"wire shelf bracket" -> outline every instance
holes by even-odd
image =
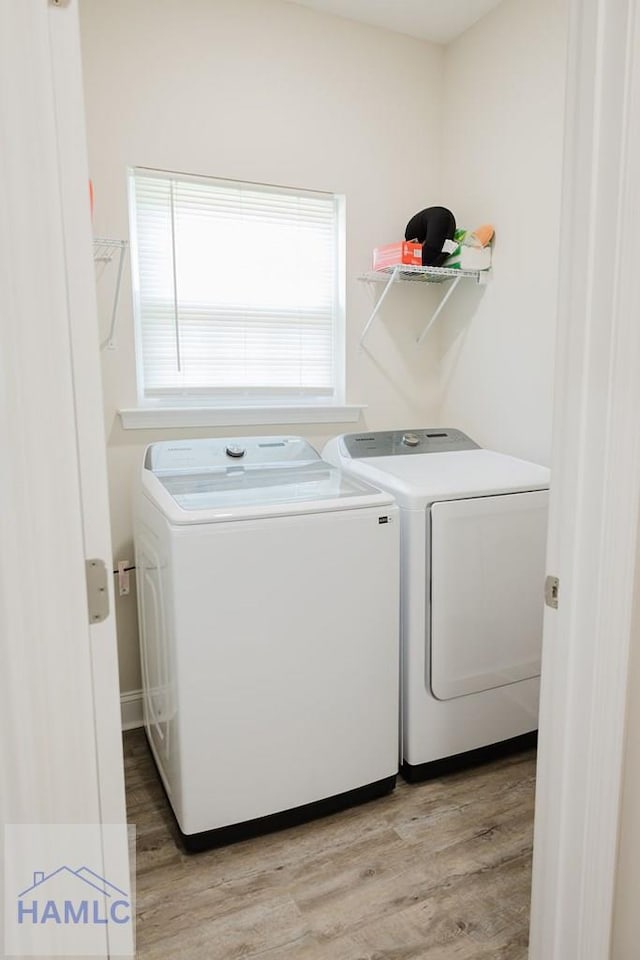
[[[93,242],[93,257],[94,263],[108,264],[117,257],[118,261],[116,280],[108,336],[100,344],[100,349],[115,349],[115,343],[114,339],[118,306],[124,269],[126,250],[128,246],[128,241],[115,239],[95,238]]]
[[[396,265],[363,274],[358,279],[368,282],[381,282],[385,285],[364,328],[360,337],[359,346],[361,350],[367,335],[380,310],[387,295],[395,282],[416,282],[439,283],[454,280],[451,284],[420,334],[416,340],[417,344],[421,344],[429,331],[440,315],[452,295],[462,280],[470,280],[482,286],[488,282],[491,270],[466,270],[443,267],[415,266],[403,264]]]

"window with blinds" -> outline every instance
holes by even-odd
[[[175,403],[218,403],[222,405],[342,402],[340,376],[343,337],[340,250],[341,199],[335,195],[137,169],[130,172],[131,231],[140,392],[143,399]]]

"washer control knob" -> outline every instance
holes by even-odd
[[[230,457],[238,459],[243,457],[246,452],[245,448],[238,445],[230,445],[226,447],[226,454]]]
[[[412,433],[407,433],[402,436],[402,443],[407,446],[414,447],[418,446],[420,442],[420,438],[416,434]]]

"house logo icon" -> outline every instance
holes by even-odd
[[[41,871],[34,872],[32,884],[17,896],[17,921],[19,925],[50,925],[85,926],[114,924],[120,926],[132,923],[130,897],[127,892],[99,875],[85,865],[75,870],[64,865],[48,874]]]

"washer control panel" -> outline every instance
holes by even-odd
[[[298,464],[319,461],[320,457],[313,447],[302,437],[286,436],[216,438],[203,438],[179,441],[161,441],[148,446],[145,456],[144,467],[159,476],[176,475],[187,475],[215,470],[239,469],[276,464]]]
[[[361,458],[449,452],[480,449],[478,445],[460,430],[448,428],[434,428],[417,430],[391,431],[344,435],[342,439],[347,454],[353,459]]]

